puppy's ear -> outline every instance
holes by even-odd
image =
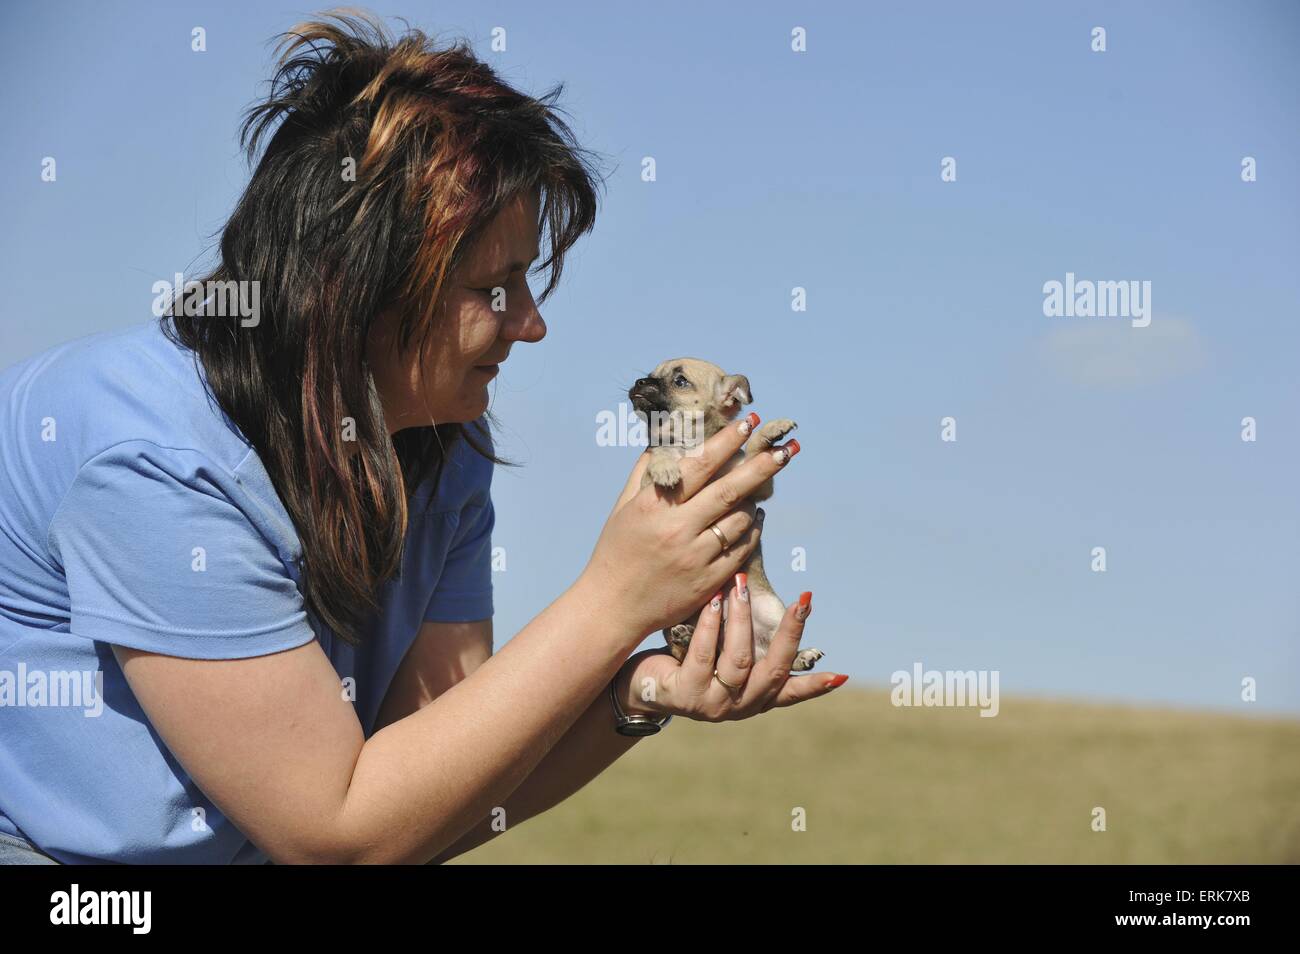
[[[752,403],[753,399],[752,392],[747,377],[743,375],[726,375],[718,384],[719,405],[725,417],[732,418],[738,413],[742,405]]]

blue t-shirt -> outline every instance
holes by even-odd
[[[299,582],[301,542],[256,452],[206,392],[197,358],[165,337],[158,319],[117,332],[97,334],[59,346],[0,372],[0,831],[19,835],[64,863],[263,863],[267,858],[206,798],[153,729],[120,670],[110,644],[187,658],[245,658],[281,651],[317,640],[340,676],[355,679],[355,712],[368,739],[390,681],[424,621],[468,621],[491,617],[492,463],[458,439],[445,461],[433,500],[431,477],[413,492],[401,576],[387,581],[356,650],[306,613]]]

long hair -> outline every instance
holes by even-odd
[[[536,99],[505,85],[463,40],[438,49],[424,33],[409,28],[396,40],[377,17],[342,9],[295,27],[280,36],[278,65],[267,96],[246,111],[239,135],[251,166],[266,135],[276,126],[239,202],[220,234],[220,262],[200,282],[258,282],[259,321],[252,325],[172,305],[173,338],[201,361],[213,396],[258,454],[303,543],[302,583],[307,610],[354,646],[382,583],[400,570],[408,519],[408,497],[427,476],[437,485],[448,451],[461,439],[495,464],[505,464],[460,422],[405,429],[390,436],[366,356],[367,333],[380,313],[395,314],[404,353],[419,332],[421,350],[434,323],[445,281],[498,212],[521,194],[539,194],[539,226],[549,278],[538,300],[544,301],[559,282],[566,251],[594,225],[599,179],[592,162],[554,106],[563,85]]]

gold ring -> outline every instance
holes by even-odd
[[[716,524],[714,524],[709,527],[716,535],[722,547],[722,554],[726,554],[730,544],[724,534]]]
[[[730,690],[734,691],[742,687],[739,685],[733,685],[729,683],[719,675],[717,670],[715,668],[714,676],[720,683]]]

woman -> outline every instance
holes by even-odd
[[[0,476],[0,695],[10,672],[0,743],[0,859],[73,863],[426,862],[454,857],[568,797],[634,745],[672,714],[709,722],[742,718],[828,692],[845,677],[786,679],[812,596],[791,605],[769,655],[755,666],[742,578],[722,630],[720,591],[758,542],[750,492],[793,457],[797,444],[762,455],[710,484],[711,477],[742,445],[756,415],[716,435],[687,463],[678,496],[640,489],[642,454],[577,581],[493,656],[490,553],[492,453],[486,387],[516,343],[541,341],[546,331],[525,277],[546,237],[550,295],[567,251],[593,224],[597,197],[584,155],[548,103],[512,91],[462,45],[438,51],[416,30],[394,41],[375,20],[338,15],[291,30],[269,97],[249,113],[242,131],[250,157],[278,123],[221,240],[221,265],[160,320],[59,346],[0,374],[5,454]],[[647,635],[690,616],[711,596],[684,665],[661,651],[628,655]]]

